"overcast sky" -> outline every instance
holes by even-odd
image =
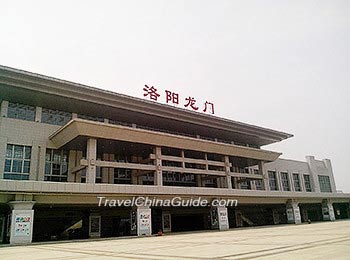
[[[192,96],[199,100],[209,100],[215,104],[215,112],[218,116],[292,133],[295,137],[264,148],[283,152],[282,158],[305,160],[305,155],[314,155],[317,159],[330,158],[332,162],[338,190],[350,192],[350,136],[350,47],[350,1],[242,1],[199,0],[173,1],[32,1],[0,0],[0,64],[72,81],[142,98],[144,84],[153,85],[162,92],[166,89],[176,92],[183,98]]]

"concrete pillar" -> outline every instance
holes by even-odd
[[[33,201],[11,201],[9,203],[12,209],[10,236],[10,245],[30,244],[32,242],[33,228],[34,210],[32,209],[35,202]]]
[[[38,174],[39,158],[40,154],[39,156],[40,151],[38,143],[37,144],[34,140],[32,143],[31,151],[31,155],[30,166],[29,180],[37,180],[38,178]]]
[[[185,154],[184,150],[181,150],[182,165],[182,168],[185,169]]]
[[[76,165],[76,154],[77,154],[75,150],[71,150],[69,151],[68,160],[68,171],[67,182],[74,182],[75,180],[75,178],[74,178],[77,173],[72,173],[72,171]]]
[[[0,114],[1,112],[1,117],[7,117],[8,112],[8,108],[9,102],[5,100],[3,100],[1,104],[1,110]]]
[[[87,141],[86,156],[86,158],[88,162],[88,166],[86,170],[86,183],[95,183],[96,177],[96,162],[97,144],[97,140],[92,138],[89,138]]]
[[[258,165],[259,171],[260,174],[264,177],[263,182],[264,182],[264,186],[265,190],[270,190],[268,175],[268,174],[265,168],[264,163],[265,162],[259,161]]]
[[[152,234],[152,229],[151,222],[152,224],[151,209],[148,207],[138,207],[136,211],[137,215],[137,235],[140,236],[148,236]]]
[[[37,178],[36,180],[40,181],[44,181],[46,157],[46,144],[44,143],[39,143],[38,146],[38,161],[37,174]]]
[[[35,116],[35,122],[41,122],[42,114],[42,107],[36,107]]]
[[[139,177],[137,176],[139,171],[137,170],[132,170],[131,173],[131,184],[136,185],[140,182],[138,182]]]
[[[109,183],[109,168],[103,167],[102,170],[102,183]],[[110,161],[109,156],[109,154],[107,153],[103,153],[102,157],[103,156],[102,160],[103,159],[105,161]]]
[[[335,219],[335,215],[333,206],[330,200],[323,200],[322,205],[322,212],[323,220],[326,221],[334,221]]]
[[[139,170],[131,170],[131,184],[136,185],[140,184],[139,183],[139,180],[141,177],[139,179],[138,172],[139,174]],[[136,156],[132,156],[131,158],[131,162],[134,163],[139,163],[139,159],[141,160],[143,159]]]
[[[290,191],[295,191],[294,180],[293,182],[292,172],[288,171],[287,170],[288,174],[288,177],[290,189]]]
[[[300,209],[298,205],[298,202],[294,200],[289,200],[287,203],[286,208],[287,218],[287,222],[293,224],[300,224],[301,222],[301,218]]]
[[[160,186],[164,185],[163,184],[162,172],[161,165],[162,167],[161,154],[161,147],[156,147],[154,150],[155,156],[155,160],[156,170],[154,176],[155,181],[155,185]]]
[[[231,170],[230,169],[230,165],[229,156],[225,156],[224,158],[225,162],[225,171],[227,175],[226,178],[226,185],[228,189],[232,189],[232,179],[231,181],[232,177],[230,175]]]
[[[304,175],[301,171],[299,174],[300,183],[301,187],[301,191],[304,192],[306,192],[306,190],[304,178]]]
[[[0,168],[0,179],[2,179],[4,178],[3,174],[4,174],[5,161],[7,145],[7,138],[5,137],[0,136]]]
[[[83,155],[82,151],[76,151],[76,159],[75,166],[80,165],[80,160],[82,159]],[[83,171],[80,171],[76,173],[75,176],[75,182],[81,183],[81,172]]]
[[[280,173],[276,168],[275,170],[277,182],[277,186],[279,187],[277,187],[279,191],[282,191],[282,182]]]
[[[109,179],[108,183],[113,184],[114,184],[114,172],[115,168],[109,168],[108,172],[109,178]],[[115,159],[115,155],[114,154],[110,154],[109,156],[109,160],[112,161],[116,160]]]

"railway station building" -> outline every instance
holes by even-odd
[[[337,192],[331,162],[327,159],[319,160],[307,155],[304,161],[280,159],[281,153],[264,149],[264,146],[291,138],[292,134],[178,108],[12,68],[0,66],[0,243],[23,244],[39,241],[156,234],[160,229],[164,232],[173,232],[212,229],[223,230],[236,227],[324,221],[349,218],[350,193]],[[131,200],[136,197],[150,198],[162,200],[177,198],[185,199],[226,200],[238,200],[236,206],[212,205],[204,207],[184,206],[179,207],[163,206],[98,206],[99,198],[110,200]]]

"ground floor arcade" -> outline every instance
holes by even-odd
[[[214,206],[201,207],[99,207],[95,204],[75,204],[71,203],[63,204],[35,203],[35,201],[12,201],[8,203],[0,204],[0,237],[2,243],[23,244],[38,241],[49,241],[103,237],[138,236],[157,234],[160,230],[164,232],[175,232],[216,229],[225,230],[229,228],[284,224],[291,223],[298,224],[302,222],[331,221],[350,217],[349,203],[339,202],[333,202],[329,200],[321,200],[317,202],[310,203],[287,199],[286,203],[244,203],[229,207]]]

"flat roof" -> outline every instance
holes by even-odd
[[[38,74],[5,66],[0,65],[0,82],[3,86],[0,95],[0,100],[7,99],[13,102],[29,102],[29,104],[51,108],[53,107],[59,110],[59,103],[72,112],[82,112],[89,111],[98,115],[101,111],[114,117],[117,111],[118,116],[124,120],[131,118],[135,119],[135,123],[159,125],[160,128],[167,127],[188,131],[193,130],[192,132],[205,136],[221,136],[228,140],[235,140],[250,144],[261,146],[277,142],[292,137],[292,134],[240,122],[207,114],[195,112],[118,93]],[[79,101],[71,103],[72,100]]]

